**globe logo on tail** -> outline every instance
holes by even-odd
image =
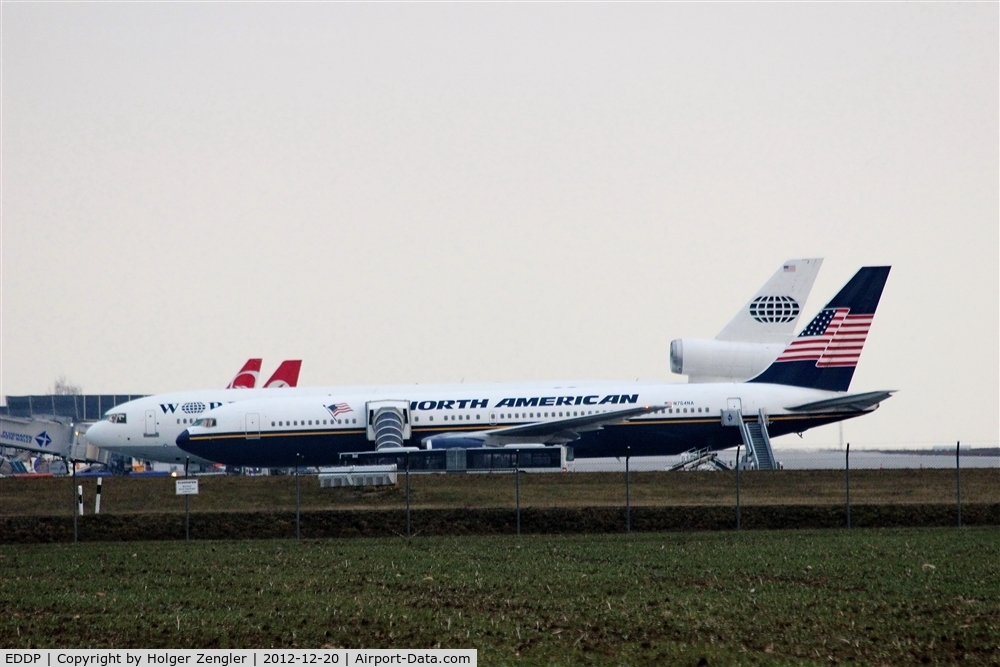
[[[749,307],[749,312],[753,319],[762,323],[785,323],[793,321],[799,315],[800,307],[796,300],[789,296],[761,296],[753,300]]]

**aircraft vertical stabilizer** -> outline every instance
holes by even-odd
[[[301,366],[301,360],[286,360],[281,363],[277,369],[264,385],[264,388],[296,387]]]
[[[800,315],[822,264],[823,258],[787,260],[722,330],[715,340],[741,342],[775,343],[785,344],[793,334]]]
[[[835,391],[847,391],[849,387],[890,270],[888,266],[875,267],[863,267],[790,344],[764,372],[754,378],[749,382],[779,384]]]
[[[241,388],[254,388],[258,379],[262,363],[262,359],[258,358],[249,359],[241,369],[226,387],[226,389]]]

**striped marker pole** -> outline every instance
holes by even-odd
[[[190,494],[185,494],[185,539],[187,542],[190,538],[189,523],[190,512],[189,510]],[[185,457],[184,478],[188,477],[190,457]]]
[[[100,513],[101,498],[102,484],[102,478],[98,476],[96,488],[95,505],[95,515]]]
[[[84,513],[83,492],[83,486],[78,484],[77,489],[77,498],[78,512],[81,517]]]
[[[74,496],[73,527],[73,539],[74,543],[78,543],[78,508],[75,503],[76,498]],[[66,458],[67,465],[71,467],[72,482],[71,487],[71,492],[73,494],[76,480],[76,465],[75,461],[71,462]]]

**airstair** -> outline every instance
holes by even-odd
[[[780,469],[780,464],[775,460],[767,429],[767,417],[763,410],[758,411],[757,420],[749,421],[745,420],[741,410],[730,410],[723,413],[723,424],[740,427],[743,444],[747,452],[738,464],[744,469],[771,470]]]
[[[411,436],[411,430],[409,410],[410,401],[402,400],[382,400],[378,401],[370,401],[366,404],[367,420],[367,436],[369,441],[375,442],[376,450],[400,448]]]
[[[718,458],[718,452],[712,450],[708,448],[698,449],[696,448],[682,454],[680,462],[668,468],[668,471],[723,470],[731,470],[732,468],[724,461]]]

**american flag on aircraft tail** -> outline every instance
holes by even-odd
[[[823,310],[777,358],[775,362],[806,361],[816,361],[816,367],[852,367],[857,365],[865,340],[873,319],[874,314],[865,314],[851,315],[848,308],[832,308]]]
[[[337,416],[344,413],[353,412],[353,409],[346,403],[337,403],[330,405],[326,406],[326,407],[333,417]]]

